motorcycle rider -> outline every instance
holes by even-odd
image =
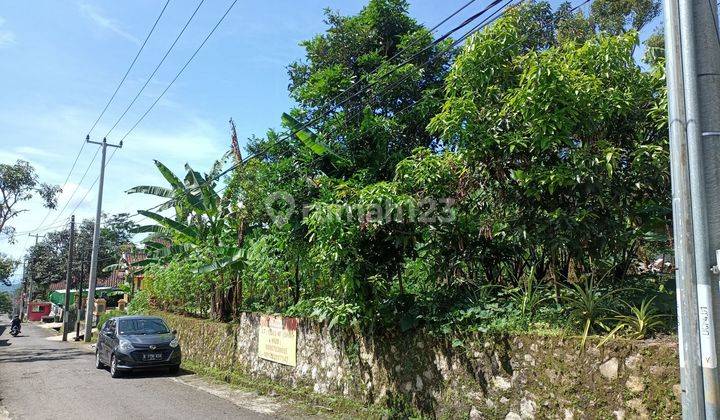
[[[21,326],[21,321],[18,315],[15,315],[11,323],[11,330],[16,329],[17,327],[17,331],[20,332]]]

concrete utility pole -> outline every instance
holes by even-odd
[[[108,146],[118,148],[122,148],[122,140],[118,145],[108,144],[105,138],[100,142],[95,142],[90,140],[88,135],[85,140],[89,143],[96,144],[102,146],[101,161],[101,167],[98,188],[98,197],[95,222],[93,240],[91,259],[91,263],[88,288],[88,294],[85,318],[85,329],[84,342],[90,342],[91,338],[93,322],[94,296],[97,278],[97,264],[99,248],[100,232],[100,223],[102,208],[102,201],[104,181],[104,176],[106,160],[106,150]]]
[[[715,319],[720,311],[720,303],[717,276],[720,272],[720,197],[720,60],[720,37],[717,26],[718,18],[715,2],[704,0],[665,0],[665,26],[672,165],[675,250],[678,263],[678,304],[683,417],[718,419],[720,403],[717,342],[720,337],[720,323]]]
[[[20,300],[19,317],[21,321],[24,321],[25,306],[25,302],[27,291],[27,275],[26,268],[27,256],[23,260],[22,288],[20,296]]]
[[[66,276],[66,285],[63,310],[63,330],[62,341],[67,341],[67,337],[70,324],[69,320],[70,298],[70,287],[72,276],[72,270],[74,247],[75,221],[75,216],[72,214],[70,224],[70,232],[68,248],[68,256]]]
[[[81,320],[80,315],[82,311],[82,293],[83,295],[82,286],[82,280],[85,274],[85,261],[81,255],[80,258],[80,266],[81,272],[76,285],[76,288],[78,296],[76,304],[77,311],[76,328],[76,334],[74,340],[79,342],[81,324]]]
[[[33,290],[32,271],[31,273],[30,280],[28,288],[28,303],[32,298]],[[28,234],[28,236],[36,238],[35,239],[34,247],[35,246],[36,247],[39,239],[44,237],[45,235],[32,234]]]

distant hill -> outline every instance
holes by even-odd
[[[12,294],[17,288],[21,287],[22,286],[18,283],[14,284],[12,284],[9,286],[3,285],[5,284],[0,284],[0,292],[8,292]]]

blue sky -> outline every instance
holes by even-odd
[[[151,160],[159,159],[179,173],[186,162],[202,171],[229,147],[228,118],[234,118],[241,141],[254,134],[261,135],[270,127],[278,127],[280,114],[293,106],[287,94],[288,79],[285,65],[304,56],[298,43],[324,30],[323,9],[328,6],[345,14],[357,13],[365,1],[304,0],[240,1],[186,71],[138,128],[130,135],[107,169],[103,209],[107,213],[132,212],[155,204],[146,196],[127,196],[124,191],[138,184],[163,184]],[[46,0],[31,2],[6,2],[0,12],[0,162],[10,163],[20,158],[32,162],[43,182],[62,184],[87,131],[104,106],[164,4],[165,0],[108,2],[93,1],[63,2]],[[163,18],[111,107],[92,134],[92,138],[99,141],[145,81],[196,6],[198,2],[171,0]],[[111,143],[127,131],[167,85],[232,1],[228,0],[207,0],[147,89],[108,139]],[[467,0],[411,0],[411,16],[431,27]],[[81,186],[76,185],[97,147],[88,145],[60,199],[61,206],[77,188],[68,210],[74,208],[99,171],[96,163]],[[22,232],[37,228],[46,213],[36,201],[25,203],[29,210],[13,221],[13,227]],[[14,245],[0,240],[0,251],[20,258],[31,241],[20,235]],[[77,207],[76,218],[93,217],[97,193],[93,189]],[[487,3],[480,0],[452,22],[458,22]],[[54,211],[46,221],[46,226],[58,216]],[[67,210],[58,221],[69,216]]]

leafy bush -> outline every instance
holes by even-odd
[[[127,307],[127,314],[146,314],[150,311],[150,307],[149,296],[147,292],[143,290],[137,292]]]
[[[591,278],[582,284],[572,284],[568,289],[568,293],[565,297],[565,302],[570,320],[580,327],[582,334],[582,340],[581,345],[584,346],[589,334],[609,330],[609,323],[612,319],[612,311],[617,306],[618,302],[617,294],[620,290],[602,290]]]
[[[287,315],[305,317],[316,320],[320,322],[328,322],[328,328],[331,329],[336,326],[352,326],[358,324],[360,317],[360,309],[357,305],[339,303],[328,297],[322,297],[301,301],[287,310]]]
[[[329,15],[329,31],[303,43],[307,60],[290,65],[291,91],[298,107],[282,117],[282,129],[251,140],[247,151],[257,155],[221,179],[225,156],[203,174],[188,166],[183,177],[175,174],[159,162],[155,163],[169,186],[139,186],[130,191],[174,199],[175,218],[155,212],[143,213],[157,224],[142,227],[152,265],[146,270],[146,290],[135,297],[130,310],[145,311],[150,303],[166,310],[230,320],[246,309],[308,317],[328,322],[331,327],[360,324],[383,329],[425,328],[441,334],[571,328],[586,337],[610,331],[619,321],[642,337],[659,327],[642,299],[651,299],[658,313],[673,313],[672,288],[662,289],[660,281],[635,268],[642,259],[644,266],[670,244],[666,95],[661,67],[648,71],[633,60],[637,31],[596,32],[589,19],[578,42],[569,42],[563,15],[544,2],[520,5],[468,39],[462,50],[452,51],[448,40],[434,45],[431,34],[409,17],[405,1],[373,0],[355,16]],[[357,92],[348,104],[332,102],[355,81],[389,78],[389,57],[412,52],[449,52],[430,67],[420,68],[410,62],[399,72],[413,77],[380,97],[374,92]],[[615,319],[622,299],[638,307],[629,314],[636,321]],[[605,273],[602,288],[592,280],[597,272]],[[329,103],[335,108],[332,116],[320,115]]]
[[[665,321],[666,315],[660,314],[657,309],[653,304],[654,298],[649,299],[644,299],[639,306],[632,305],[625,303],[629,310],[629,314],[619,314],[614,318],[617,324],[607,335],[606,338],[601,341],[600,345],[604,344],[608,339],[619,333],[629,338],[638,339],[643,339],[649,337],[652,333],[665,326]]]

